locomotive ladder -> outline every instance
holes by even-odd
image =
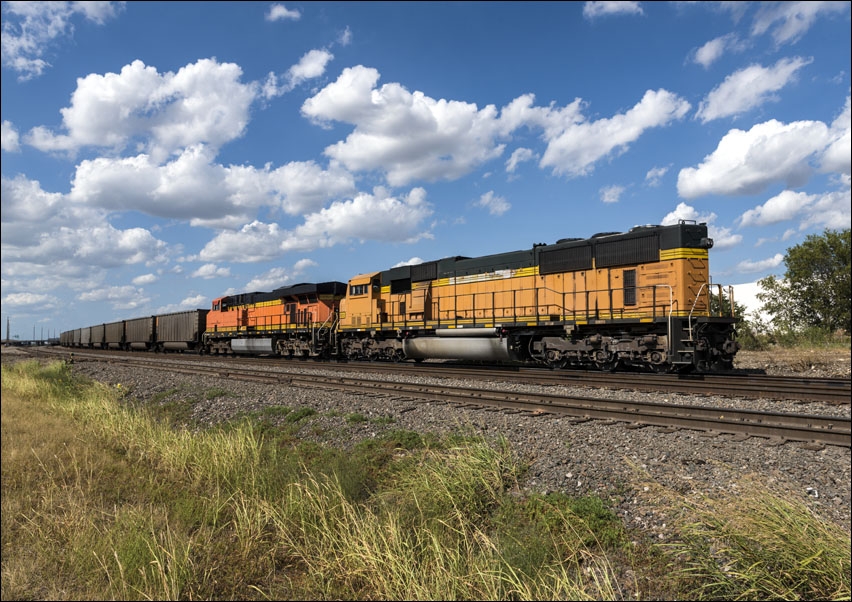
[[[707,288],[707,309],[708,315],[712,315],[712,292],[711,288],[714,284],[703,283],[696,294],[692,306],[688,315],[686,333],[687,331],[687,338],[683,339],[683,343],[692,348],[694,355],[695,340],[694,336],[693,315],[696,309],[698,301],[701,297],[706,286]],[[723,316],[723,290],[722,285],[717,284],[719,297],[719,307],[718,312],[719,316]],[[734,306],[733,287],[728,286],[728,294],[730,301],[730,306],[731,316],[733,316]],[[671,319],[668,326],[671,332]]]
[[[337,343],[337,326],[339,322],[339,317],[337,312],[332,312],[319,327],[314,327],[312,336],[315,348],[327,333],[331,333],[330,340],[332,350],[336,349]]]

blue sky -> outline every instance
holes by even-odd
[[[710,253],[713,282],[736,285],[735,298],[745,302],[751,283],[770,274],[784,275],[783,254],[810,234],[850,227],[850,2],[377,2],[2,2],[2,328],[25,339],[121,318],[207,307],[225,293],[266,290],[300,282],[345,281],[356,274],[455,255],[475,256],[521,249],[566,238],[690,219],[708,222],[715,246]]]

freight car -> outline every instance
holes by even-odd
[[[125,350],[138,350],[147,351],[156,350],[155,321],[153,316],[146,316],[125,320]]]
[[[91,326],[90,347],[100,349],[104,348],[105,340],[105,324],[99,324]]]
[[[206,321],[209,310],[199,309],[158,315],[153,317],[156,342],[156,351],[203,351],[203,336],[206,329]]]
[[[203,337],[206,327],[207,309],[197,309],[186,311],[147,316],[86,327],[61,333],[59,342],[61,346],[107,349],[153,351],[157,352],[172,351],[194,351],[200,353],[204,351]]]
[[[125,349],[125,320],[115,321],[104,325],[105,330],[104,345],[104,349]]]

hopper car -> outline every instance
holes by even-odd
[[[207,308],[141,317],[90,326],[60,333],[60,346],[96,349],[137,350],[158,352],[173,351],[193,351],[200,352],[204,349],[202,340],[206,325]]]

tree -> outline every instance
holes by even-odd
[[[780,280],[773,275],[758,281],[763,291],[756,296],[763,304],[762,310],[771,316],[772,325],[785,330],[797,330],[814,327],[831,332],[841,330],[849,333],[852,328],[850,321],[850,305],[852,301],[852,279],[850,275],[850,228],[842,230],[825,230],[822,235],[809,235],[804,242],[787,250],[784,260],[786,271],[784,278]]]

